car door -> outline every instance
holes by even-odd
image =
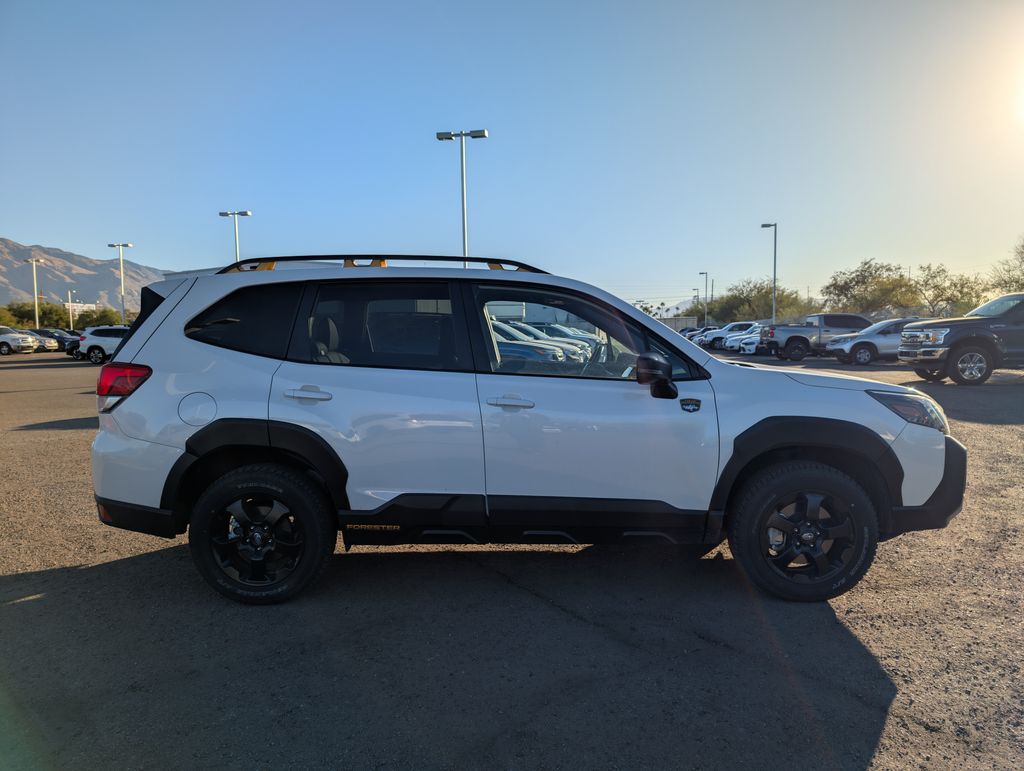
[[[489,520],[492,527],[517,539],[593,541],[630,535],[662,536],[675,540],[697,540],[702,536],[711,493],[717,477],[718,436],[715,403],[711,386],[696,366],[619,311],[572,291],[480,282],[467,290],[467,307],[477,348],[478,388],[483,425]],[[503,358],[494,343],[488,320],[499,309],[519,305],[525,321],[554,321],[595,332],[602,341],[586,363],[528,361]],[[671,358],[678,397],[654,398],[649,387],[637,383],[635,373],[636,354],[653,349]]]
[[[1024,362],[1024,302],[1020,302],[1000,319],[993,319],[991,330],[1002,339],[1007,360],[1017,363]]]
[[[310,286],[300,308],[287,359],[274,375],[269,406],[269,419],[304,427],[324,438],[348,470],[347,494],[351,510],[364,512],[402,509],[406,524],[435,524],[447,517],[449,524],[483,525],[484,472],[480,415],[470,350],[460,304],[453,301],[447,281],[346,280]]]

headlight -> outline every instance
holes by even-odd
[[[938,345],[943,343],[945,336],[951,331],[947,328],[938,328],[936,329],[930,329],[918,330],[914,333],[914,339],[926,344]]]
[[[938,404],[928,397],[921,394],[910,394],[879,391],[867,391],[868,394],[896,414],[908,422],[936,429],[944,434],[948,434],[948,425],[944,414]]]

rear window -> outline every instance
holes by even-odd
[[[296,334],[291,358],[323,364],[429,370],[450,370],[465,371],[471,369],[468,341],[455,322],[448,283],[409,283],[389,281],[380,283],[350,282],[321,285],[309,316]]]
[[[290,336],[302,291],[302,283],[275,283],[248,287],[234,291],[196,316],[186,324],[185,335],[191,339],[211,345],[261,356],[283,359],[286,355]]]

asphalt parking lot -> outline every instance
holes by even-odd
[[[0,358],[0,509],[4,531],[0,553],[0,765],[6,768],[411,767],[951,768],[1019,768],[1024,766],[1024,624],[1021,601],[1024,584],[1024,373],[1000,372],[981,388],[926,384],[899,366],[837,367],[845,372],[917,387],[938,399],[970,454],[965,511],[944,531],[913,533],[880,545],[875,565],[857,589],[825,605],[790,604],[765,597],[748,585],[724,547],[700,560],[667,549],[572,547],[420,547],[340,549],[323,581],[289,605],[241,607],[210,591],[192,567],[186,545],[107,528],[98,523],[91,495],[89,447],[95,428],[95,368],[56,353]],[[795,365],[758,358],[757,363],[820,370],[839,366],[814,359]]]

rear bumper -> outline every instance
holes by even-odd
[[[115,501],[96,496],[96,501],[99,520],[103,523],[117,528],[174,539],[178,531],[171,511]]]
[[[948,435],[945,439],[945,457],[943,473],[940,483],[926,502],[919,506],[895,507],[890,513],[888,521],[881,523],[882,537],[888,537],[912,531],[944,528],[961,511],[966,484],[967,456],[965,447]]]

